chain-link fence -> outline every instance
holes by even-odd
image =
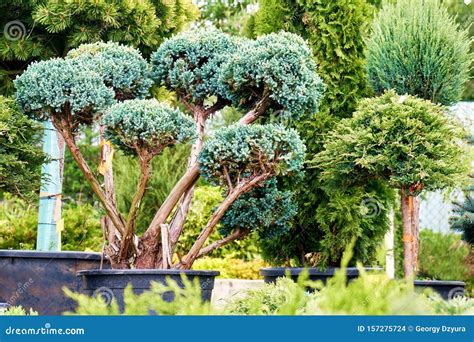
[[[462,203],[465,197],[463,189],[456,189],[447,194],[443,191],[431,192],[423,194],[420,210],[420,229],[430,229],[434,231],[446,233],[451,231],[449,221],[449,217],[452,216],[452,211],[454,207],[453,202],[457,202]],[[463,124],[471,135],[471,143],[474,143],[474,102],[461,102],[451,108],[453,113]]]

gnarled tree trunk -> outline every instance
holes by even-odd
[[[180,201],[172,219],[170,225],[170,253],[173,254],[177,243],[182,232],[191,204],[194,191],[195,183],[187,189]],[[195,114],[195,119],[197,127],[197,138],[192,147],[191,154],[189,158],[187,170],[191,169],[193,165],[197,164],[199,155],[202,149],[205,133],[206,113],[198,110]]]
[[[101,124],[99,129],[100,131],[100,161],[99,172],[103,175],[104,181],[104,192],[109,201],[117,208],[116,201],[115,188],[114,184],[112,162],[113,152],[112,148],[105,138],[105,126]],[[108,255],[113,268],[123,268],[124,266],[120,264],[118,255],[121,237],[110,219],[107,215],[101,218],[101,225],[104,236],[108,243],[104,248],[104,252]]]

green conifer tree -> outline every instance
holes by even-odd
[[[127,1],[117,0],[90,0],[82,1],[78,0],[70,1],[48,0],[16,0],[0,2],[0,26],[4,34],[0,38],[0,94],[11,94],[13,90],[11,80],[23,71],[32,60],[46,59],[55,56],[64,57],[70,49],[85,43],[100,41],[112,41],[119,42],[139,48],[146,55],[156,49],[163,39],[182,29],[184,25],[197,17],[198,13],[197,7],[193,5],[191,0],[131,0]]]
[[[294,124],[306,142],[308,161],[321,150],[323,138],[337,122],[352,115],[358,99],[370,95],[365,69],[365,46],[363,38],[367,31],[374,11],[373,7],[365,0],[341,0],[327,1],[323,0],[303,1],[259,0],[259,10],[247,24],[247,31],[251,35],[258,35],[281,30],[296,32],[308,40],[319,68],[319,73],[327,86],[319,113],[310,113]],[[344,249],[354,236],[359,237],[355,247],[354,259],[368,263],[373,259],[375,249],[388,228],[388,222],[386,212],[391,192],[377,181],[370,182],[365,185],[351,188],[342,193],[338,188],[329,189],[324,187],[318,179],[319,171],[307,167],[305,171],[305,178],[297,189],[298,215],[295,227],[284,236],[263,242],[263,253],[268,260],[277,263],[282,263],[292,259],[299,264],[324,264],[339,265]]]

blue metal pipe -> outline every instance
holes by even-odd
[[[62,138],[55,129],[50,121],[44,122],[43,146],[43,151],[51,157],[51,162],[42,165],[42,181],[40,193],[39,213],[38,218],[37,250],[42,251],[59,251],[61,248],[61,231],[63,227],[63,222],[61,218],[63,169],[64,153],[64,143]]]

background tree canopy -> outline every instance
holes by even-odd
[[[46,161],[46,157],[41,148],[41,126],[25,116],[21,112],[14,100],[0,96],[0,195],[4,192],[8,192],[17,195],[22,195],[22,194],[34,196],[40,177],[40,168],[42,163]]]
[[[157,0],[133,0],[129,1],[113,0],[59,1],[54,0],[17,0],[0,3],[0,10],[2,14],[0,24],[6,34],[0,36],[0,76],[1,74],[0,92],[7,95],[13,91],[11,81],[18,74],[33,60],[46,59],[55,56],[65,56],[70,49],[84,43],[100,41],[114,41],[137,47],[144,53],[148,54],[159,46],[163,39],[182,29],[188,23],[198,17],[199,13],[197,7],[189,0],[173,0],[169,1]]]

